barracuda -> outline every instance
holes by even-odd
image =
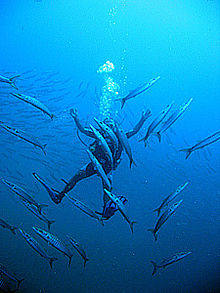
[[[30,96],[25,95],[16,93],[11,93],[11,95],[33,106],[41,111],[47,115],[52,119],[54,118],[54,114],[52,114],[49,110],[46,105],[45,105],[35,98]]]
[[[43,230],[43,229],[37,227],[33,227],[33,230],[42,238],[52,246],[61,252],[69,258],[69,265],[70,267],[72,257],[73,255],[70,251],[68,247],[59,239],[54,235],[48,232]]]

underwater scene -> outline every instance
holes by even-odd
[[[0,279],[0,292],[47,293],[210,293],[220,292],[220,40],[220,2],[215,0],[9,0],[0,0],[1,41],[0,46]]]

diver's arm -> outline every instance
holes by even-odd
[[[77,109],[71,109],[70,112],[70,114],[74,120],[76,125],[79,130],[79,131],[88,136],[92,138],[95,138],[95,136],[93,132],[89,128],[83,127],[78,117],[78,114]]]
[[[135,127],[131,130],[126,133],[128,139],[129,138],[133,136],[138,133],[141,128],[147,119],[148,118],[151,116],[151,111],[149,110],[145,111],[147,112],[143,111],[142,113],[142,117],[141,118]]]

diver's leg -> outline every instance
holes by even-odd
[[[61,192],[56,195],[59,202],[60,202],[67,192],[71,191],[76,184],[77,183],[82,180],[91,176],[95,174],[95,171],[93,167],[92,163],[89,163],[89,164],[80,169],[69,181]]]

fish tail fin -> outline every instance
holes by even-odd
[[[155,239],[156,242],[157,238],[157,234],[156,234],[154,229],[148,229],[147,231],[153,232],[152,233]]]
[[[46,204],[41,204],[38,206],[38,210],[40,214],[42,213],[42,209],[46,207],[48,207],[48,205]]]
[[[67,257],[69,257],[68,267],[69,266],[70,267],[73,254]]]
[[[139,140],[137,141],[140,142],[145,140],[145,137],[144,137]]]
[[[137,142],[139,142],[143,141],[144,143],[145,148],[147,145],[147,140],[146,136],[144,137]]]
[[[24,280],[24,278],[17,281],[17,288],[16,288],[18,291],[21,284]]]
[[[49,220],[48,223],[48,231],[50,231],[51,225],[52,224],[56,221],[54,220]]]
[[[53,262],[59,259],[56,259],[58,258],[52,257],[49,259],[49,263],[52,270],[53,268]]]
[[[10,226],[10,230],[15,236],[16,234],[16,232],[15,232],[18,228],[19,227],[12,226],[11,228]]]
[[[46,153],[45,149],[47,145],[48,144],[44,144],[42,147],[42,150],[45,155],[46,155]]]
[[[152,276],[156,274],[157,270],[157,265],[154,261],[150,261],[153,266],[153,269]]]
[[[136,162],[132,159],[131,161],[130,159],[130,169],[132,165],[132,164],[136,166],[137,168],[137,166]]]
[[[138,222],[134,221],[131,221],[130,224],[129,224],[133,235],[133,225]]]
[[[15,75],[17,76],[14,76],[9,79],[10,81],[10,85],[17,90],[18,90],[17,85],[16,87],[15,80],[19,77],[21,76],[19,75]]]
[[[157,212],[158,216],[160,215],[160,208],[157,208],[152,211]]]
[[[125,100],[126,102],[125,98],[122,98],[121,101],[121,108],[122,110],[125,104]]]
[[[104,225],[103,218],[101,218],[103,217],[99,218],[99,221],[103,227]]]
[[[161,135],[159,131],[155,133],[155,134],[158,139],[160,143],[161,141]]]
[[[86,265],[87,260],[88,262],[89,260],[90,259],[86,258],[84,260],[84,269]]]
[[[188,159],[188,158],[192,152],[192,149],[190,148],[185,148],[187,149],[182,149],[179,151],[187,153],[186,154],[186,158],[184,159]]]
[[[50,115],[51,120],[53,120],[53,118],[57,117],[53,114]]]

